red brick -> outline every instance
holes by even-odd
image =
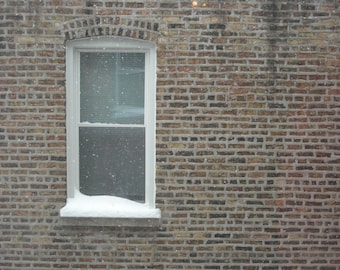
[[[192,1],[140,1],[104,0],[72,1],[50,0],[42,1],[0,0],[3,21],[0,25],[1,68],[0,73],[0,171],[1,175],[0,208],[3,223],[0,268],[9,269],[33,268],[56,269],[226,269],[337,269],[340,253],[336,247],[339,223],[337,217],[339,197],[339,123],[338,105],[340,101],[339,50],[336,41],[337,5],[313,0],[303,3],[262,3],[252,0],[246,2],[200,1],[197,8],[192,8]],[[66,187],[65,70],[65,39],[74,39],[87,26],[89,35],[110,34],[117,35],[120,27],[123,35],[157,42],[157,206],[163,210],[160,228],[150,228],[63,226],[57,213],[66,201]]]

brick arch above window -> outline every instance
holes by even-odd
[[[150,41],[157,43],[159,35],[159,24],[155,22],[148,21],[141,19],[133,19],[124,17],[112,16],[110,17],[94,17],[80,18],[66,22],[64,25],[64,34],[66,40],[70,40],[89,37],[104,36],[113,36],[126,37]]]

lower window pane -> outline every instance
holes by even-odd
[[[141,202],[145,202],[145,132],[143,127],[131,128],[121,127],[117,128],[97,127],[81,127],[79,131],[79,159],[80,177],[79,184],[81,192],[88,195],[110,195],[117,196]]]

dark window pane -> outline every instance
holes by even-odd
[[[79,134],[80,146],[79,144],[80,191],[85,194],[90,195],[111,195],[144,202],[145,198],[145,128],[137,127],[132,128],[80,127]]]
[[[80,52],[80,114],[81,122],[102,123],[139,124],[144,124],[144,96],[145,54],[143,53],[93,52]]]

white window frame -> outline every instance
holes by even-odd
[[[66,118],[67,140],[67,203],[65,207],[60,210],[60,215],[67,217],[73,216],[78,217],[137,217],[158,218],[160,214],[159,210],[155,208],[155,134],[156,112],[156,48],[155,44],[147,41],[118,37],[98,37],[68,41],[66,45]],[[135,126],[143,126],[145,129],[145,203],[138,203],[125,199],[117,200],[118,198],[113,196],[86,196],[79,193],[79,126],[86,126],[86,123],[80,123],[80,52],[88,52],[141,52],[145,53],[144,124]],[[86,204],[83,200],[88,201],[89,205],[93,205],[93,211],[90,209],[83,209],[79,206]],[[123,126],[118,124],[105,124],[106,127]],[[102,205],[103,201],[103,197],[105,197],[108,205]],[[111,209],[101,211],[98,207],[104,208],[108,207]],[[136,211],[129,211],[134,207]],[[127,204],[131,206],[126,208]],[[121,209],[127,209],[125,212]]]

